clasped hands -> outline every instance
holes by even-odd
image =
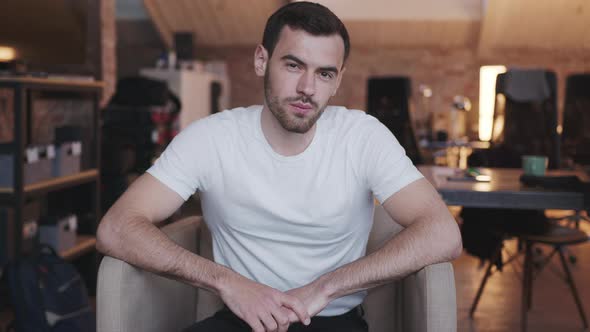
[[[235,274],[224,285],[219,294],[229,309],[252,328],[253,332],[286,332],[292,323],[299,322],[308,325],[311,321],[311,317],[317,314],[329,303],[329,299],[319,282],[316,281],[302,287],[283,292]]]

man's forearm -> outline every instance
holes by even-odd
[[[151,222],[131,213],[109,211],[101,223],[98,232],[97,249],[105,254],[125,261],[133,265],[151,272],[180,280],[194,286],[207,289],[218,294],[221,280],[234,272],[218,264],[194,254],[179,246],[170,239]]]
[[[331,300],[353,293],[381,285],[404,277],[428,265],[451,260],[457,257],[460,252],[461,242],[457,226],[454,220],[435,221],[431,220],[418,220],[392,238],[381,248],[368,256],[346,265],[319,278],[316,282]]]

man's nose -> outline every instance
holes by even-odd
[[[302,74],[299,80],[297,87],[297,92],[308,96],[313,96],[315,93],[315,78],[313,74],[314,73],[306,72]]]

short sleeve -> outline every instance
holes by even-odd
[[[361,172],[374,196],[382,203],[394,194],[409,184],[424,177],[413,164],[398,141],[387,127],[372,117],[363,127],[361,131],[364,135],[362,147],[363,154]]]
[[[185,201],[198,190],[205,187],[211,167],[211,160],[214,156],[210,142],[211,123],[207,117],[191,124],[176,136],[156,161],[153,166],[146,171],[181,196]]]

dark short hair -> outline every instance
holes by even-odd
[[[285,25],[295,30],[303,30],[308,33],[315,36],[327,36],[337,34],[341,36],[344,43],[344,62],[348,58],[350,47],[350,41],[348,33],[344,25],[341,21],[334,13],[324,6],[317,3],[303,1],[301,2],[292,2],[280,8],[268,18],[265,28],[263,36],[262,44],[271,56],[278,41],[280,33]]]

